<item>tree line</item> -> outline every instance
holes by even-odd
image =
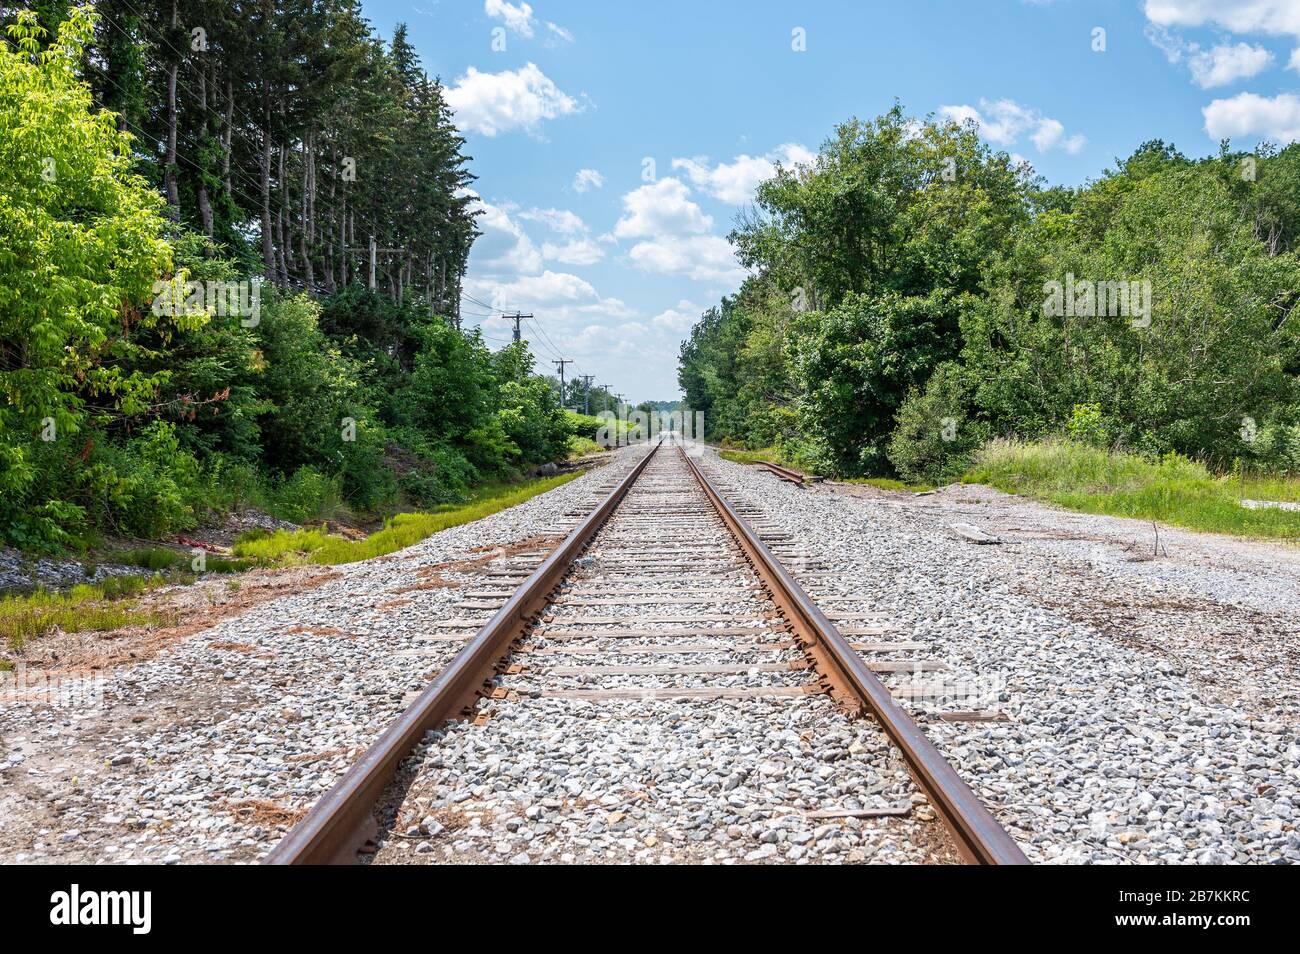
[[[914,119],[897,106],[873,120],[842,123],[807,167],[777,168],[729,236],[751,275],[737,292],[706,312],[681,348],[679,378],[688,405],[705,411],[711,437],[758,447],[774,446],[808,466],[833,474],[934,480],[958,475],[989,438],[1064,436],[1153,456],[1177,452],[1226,469],[1241,461],[1286,471],[1300,470],[1300,145],[1242,153],[1223,143],[1217,156],[1192,160],[1167,143],[1152,140],[1081,188],[1051,187],[1030,168],[982,142],[974,125]]]
[[[435,505],[464,498],[476,482],[508,479],[565,454],[578,423],[563,411],[551,380],[535,373],[525,343],[490,352],[478,334],[459,329],[461,283],[476,230],[467,189],[473,178],[438,82],[424,71],[401,26],[388,41],[376,36],[351,0],[168,0],[148,7],[139,0],[102,0],[91,8],[46,0],[27,10],[0,9],[0,496],[0,540],[32,549],[87,545],[106,535],[161,536],[195,526],[207,513],[252,504],[292,520]],[[379,250],[371,289],[369,248],[371,235]]]

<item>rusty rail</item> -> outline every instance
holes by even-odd
[[[809,475],[793,469],[768,461],[758,461],[757,463],[782,479],[801,486],[811,483],[819,482],[823,479],[819,476]]]
[[[395,777],[403,760],[408,757],[427,731],[465,714],[490,682],[499,663],[589,541],[621,501],[657,451],[658,443],[598,506],[548,556],[490,620],[332,788],[313,807],[305,817],[293,827],[264,860],[265,864],[334,864],[355,862],[357,852],[378,833],[373,811],[382,794]]]
[[[721,496],[694,461],[679,447],[692,473],[737,540],[807,652],[813,656],[819,674],[837,701],[873,716],[903,754],[914,779],[935,808],[964,857],[974,864],[1028,864],[1027,858],[963,780],[789,572],[782,565],[738,512]]]

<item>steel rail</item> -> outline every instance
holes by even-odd
[[[681,446],[677,446],[694,476],[731,531],[807,651],[814,657],[818,673],[837,700],[873,715],[903,755],[916,782],[932,803],[966,861],[981,864],[1029,864],[1028,859],[960,776],[836,628],[732,505],[721,495]]]
[[[573,562],[624,497],[662,445],[656,444],[616,487],[535,570],[501,608],[346,773],[283,838],[262,862],[269,865],[355,863],[357,852],[379,832],[372,811],[406,759],[427,731],[465,714],[485,690],[511,646],[544,605]]]
[[[759,465],[767,469],[778,477],[798,485],[802,486],[806,480],[805,475],[797,471],[769,461],[757,461]]]

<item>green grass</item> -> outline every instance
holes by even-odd
[[[870,485],[884,490],[900,492],[910,492],[914,493],[930,491],[936,488],[932,485],[921,483],[909,483],[891,478],[875,477],[867,478],[845,478],[841,482],[845,483]]]
[[[189,552],[182,552],[162,547],[135,549],[104,554],[104,562],[140,567],[156,571],[175,570],[188,573],[192,566],[192,558]],[[249,559],[232,559],[206,552],[204,561],[205,573],[231,573],[247,571],[258,565],[256,560]]]
[[[362,540],[352,540],[312,528],[289,531],[283,530],[270,534],[250,534],[240,538],[234,546],[235,555],[272,563],[308,563],[331,565],[354,562],[388,554],[412,545],[439,531],[485,517],[521,503],[575,479],[581,471],[513,484],[484,486],[475,490],[467,503],[439,507],[430,512],[415,512],[396,515],[387,521],[382,529]]]
[[[163,621],[158,613],[134,610],[134,601],[125,598],[139,593],[160,582],[160,578],[147,579],[136,576],[108,577],[99,584],[80,584],[64,594],[41,589],[26,595],[0,597],[0,639],[16,652],[27,640],[44,635],[56,627],[66,632],[106,631],[129,625],[144,625]]]
[[[1248,474],[1243,477],[1232,480],[1232,484],[1239,496],[1248,499],[1293,502],[1300,502],[1300,478],[1272,477],[1252,476]]]
[[[158,571],[188,566],[189,560],[181,554],[173,550],[161,547],[151,547],[121,551],[108,555],[111,562],[123,565],[134,566]]]
[[[1057,440],[1029,443],[999,439],[986,446],[962,481],[988,484],[1004,491],[1048,501],[1083,512],[1152,520],[1190,529],[1258,538],[1300,540],[1300,512],[1271,509],[1248,510],[1240,505],[1244,485],[1246,498],[1295,500],[1300,493],[1300,481],[1277,478],[1249,478],[1245,481],[1229,476],[1215,476],[1201,464],[1173,454],[1155,462],[1134,454],[1112,452],[1077,443]]]

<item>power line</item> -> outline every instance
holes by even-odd
[[[540,342],[545,349],[553,356],[558,359],[562,356],[559,351],[542,332],[540,327],[535,320],[530,320],[529,323],[532,328],[537,331],[542,340]]]

